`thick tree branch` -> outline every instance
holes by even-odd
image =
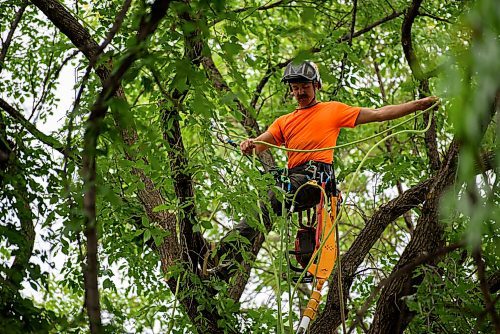
[[[193,274],[200,274],[203,256],[207,251],[206,243],[201,232],[195,232],[193,228],[197,222],[193,177],[189,168],[188,155],[184,146],[180,123],[183,102],[188,93],[189,87],[182,91],[175,88],[167,92],[162,85],[162,80],[153,67],[151,70],[154,80],[167,101],[160,109],[163,138],[168,147],[169,166],[176,196],[179,201],[178,229],[179,241],[178,250],[161,247],[162,255],[162,267],[165,272],[169,272],[173,263],[182,266],[186,271],[187,277],[193,277]],[[200,333],[205,332],[217,333],[221,330],[216,326],[220,316],[211,310],[205,309],[200,311],[199,307],[201,299],[213,298],[215,292],[204,286],[204,282],[200,282],[197,288],[207,294],[193,295],[189,293],[194,283],[191,278],[181,279],[179,287],[182,292],[176,296],[184,307],[187,314]],[[199,22],[192,17],[187,6],[186,10],[178,13],[181,19],[197,27],[184,35],[184,57],[193,67],[200,66],[202,47],[202,32],[198,26]],[[178,283],[173,274],[166,282],[174,292]],[[168,262],[163,260],[171,257],[175,256],[175,262]],[[188,87],[191,83],[187,82]]]
[[[197,220],[195,206],[195,200],[193,180],[193,175],[189,169],[188,154],[185,149],[182,136],[180,124],[180,113],[183,101],[188,93],[188,89],[180,91],[175,88],[169,93],[171,101],[175,104],[171,107],[162,109],[163,136],[169,147],[168,153],[170,162],[170,168],[174,183],[174,189],[179,200],[182,205],[182,214],[180,220],[180,234],[183,239],[183,245],[186,249],[183,260],[190,265],[193,272],[197,274],[202,267],[202,260],[204,255],[207,251],[206,243],[201,232],[194,232],[193,228]],[[197,17],[195,18],[189,11],[185,11],[180,14],[181,19],[192,24],[196,29],[184,35],[184,58],[194,67],[198,67],[201,63],[204,36]],[[191,310],[190,314],[195,322],[197,310]],[[172,124],[170,128],[168,124]]]
[[[174,189],[181,205],[179,225],[180,245],[169,245],[166,241],[159,249],[162,261],[162,267],[165,272],[169,271],[171,266],[182,258],[183,263],[191,265],[191,271],[196,274],[198,267],[198,261],[206,250],[205,242],[201,233],[192,231],[196,218],[194,199],[194,191],[191,174],[188,170],[187,153],[184,148],[179,121],[179,110],[187,91],[181,92],[175,89],[167,98],[175,104],[170,108],[161,110],[164,127],[164,138],[170,147],[168,151],[171,173],[174,180]],[[197,297],[187,294],[187,296],[179,298],[189,316],[199,329],[203,332],[207,330],[215,333],[217,329],[217,317],[208,310],[201,311],[204,316],[200,319]],[[186,36],[186,56],[194,65],[199,64],[199,57],[201,50],[199,46],[198,35],[196,30]],[[190,291],[190,279],[182,282],[182,291]],[[175,291],[176,280],[173,278],[166,280],[172,290]],[[210,323],[205,323],[203,319],[211,319]],[[162,84],[155,78],[160,88]],[[172,121],[172,127],[166,126]]]
[[[99,46],[97,42],[93,39],[88,30],[81,25],[66,9],[58,0],[30,0],[35,6],[39,8],[60,31],[69,38],[74,45],[85,55],[88,60],[93,59],[96,54],[98,54]],[[107,77],[109,71],[103,64],[96,69],[96,72],[100,78]]]

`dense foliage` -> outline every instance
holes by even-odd
[[[268,233],[258,220],[258,205],[274,182],[268,168],[286,165],[286,152],[274,149],[246,160],[230,143],[260,134],[278,117],[293,110],[295,103],[280,80],[281,71],[293,59],[312,59],[319,65],[324,84],[318,99],[374,108],[434,94],[442,98],[442,106],[392,131],[429,128],[425,135],[403,132],[381,143],[369,154],[358,175],[354,171],[380,137],[335,150],[335,166],[340,188],[344,190],[345,207],[340,224],[341,280],[349,333],[490,333],[500,331],[498,292],[500,284],[498,119],[500,95],[500,8],[494,0],[460,1],[415,0],[325,1],[244,1],[2,0],[0,4],[0,330],[12,333],[125,333],[292,333],[310,293],[309,284],[291,285],[285,259],[296,229],[281,217],[273,217],[275,227]],[[207,273],[217,242],[244,216],[263,233],[243,256],[247,263],[226,282]],[[342,325],[336,268],[311,333],[327,333]],[[348,143],[370,136],[400,122],[392,121],[342,131],[337,143]]]

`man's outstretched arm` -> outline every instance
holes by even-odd
[[[360,112],[354,125],[356,125],[374,122],[378,122],[396,119],[407,115],[415,111],[424,110],[428,108],[438,101],[438,97],[432,96],[421,99],[397,105],[390,105],[382,107],[377,109],[361,108]]]
[[[269,143],[275,145],[277,144],[273,136],[270,132],[266,131],[260,135],[256,138],[251,138],[247,139],[242,142],[241,141],[240,148],[241,152],[245,154],[252,154],[253,150],[255,149],[257,154],[267,149],[269,146],[262,144],[255,144],[254,141],[261,141]]]

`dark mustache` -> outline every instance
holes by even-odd
[[[299,95],[298,98],[306,98],[309,96],[307,95]]]

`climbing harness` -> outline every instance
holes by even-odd
[[[290,250],[289,254],[294,255],[297,262],[301,269],[288,260],[290,269],[295,272],[302,273],[309,263],[314,252],[318,251],[323,232],[327,227],[321,218],[326,216],[323,212],[324,207],[328,197],[333,195],[340,198],[340,194],[336,187],[333,167],[329,164],[312,161],[306,163],[292,169],[293,173],[299,174],[304,173],[307,177],[308,181],[303,184],[296,190],[289,210],[290,214],[297,211],[298,217],[298,228],[294,244],[295,246],[294,250]],[[297,203],[296,199],[299,192],[307,187],[312,188],[318,188],[319,199],[316,205],[309,203]],[[314,272],[308,272],[301,282],[307,283],[312,282],[314,276]],[[307,211],[307,223],[304,225],[302,215],[303,211]],[[311,218],[311,208],[315,208]],[[298,282],[298,278],[294,277],[294,282]]]
[[[273,172],[279,188],[290,194],[291,186],[290,177],[304,176],[308,179],[295,190],[288,212],[290,218],[295,211],[298,216],[298,228],[295,240],[295,249],[287,253],[295,256],[298,266],[294,265],[289,257],[287,257],[288,266],[293,272],[304,273],[299,277],[293,277],[294,283],[313,283],[315,287],[301,322],[301,327],[305,331],[310,321],[315,318],[318,309],[322,287],[334,268],[338,255],[337,234],[332,233],[336,227],[336,216],[339,211],[342,200],[341,194],[336,187],[333,167],[329,164],[311,161],[291,169],[278,169]],[[319,201],[316,196],[317,204],[313,205],[314,211],[311,219],[311,208],[309,203],[298,203],[297,196],[309,188],[319,188]],[[303,224],[302,213],[307,209],[307,223]],[[330,207],[330,212],[326,209],[329,201]]]
[[[288,176],[288,168],[282,168],[274,167],[269,170],[269,172],[273,177],[278,185],[279,185],[281,189],[287,193],[290,193],[291,189],[291,182]]]

